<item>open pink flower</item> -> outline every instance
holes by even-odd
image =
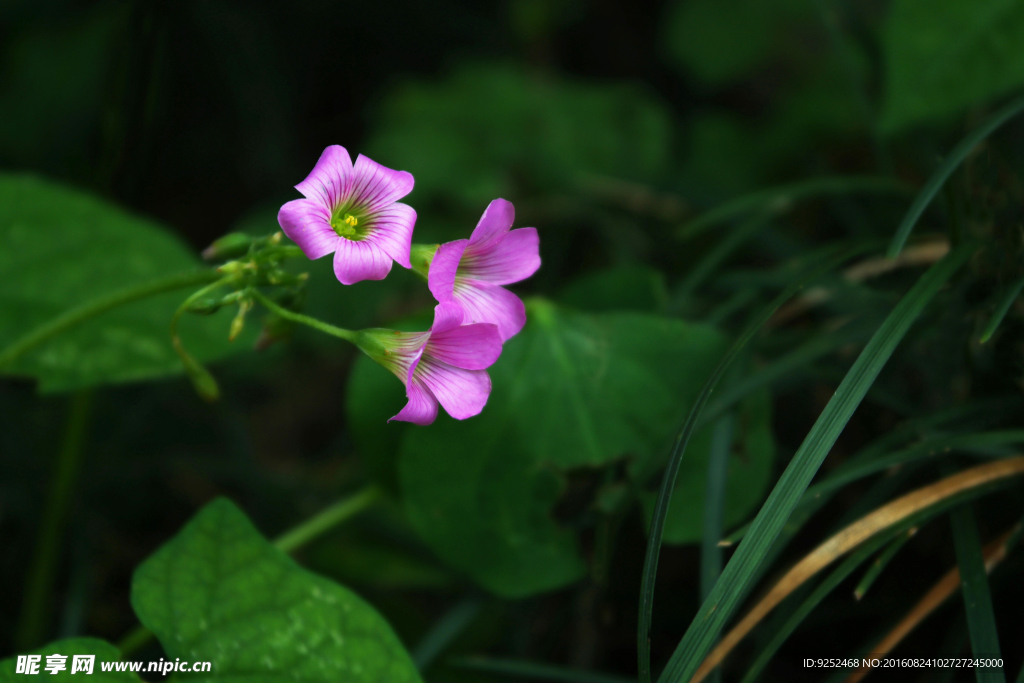
[[[453,318],[436,317],[431,331],[411,333],[380,329],[362,331],[356,343],[368,355],[398,376],[406,386],[408,403],[392,420],[406,421],[428,426],[436,419],[439,402],[452,417],[462,420],[480,414],[491,392],[491,381],[485,369],[496,361],[502,351],[502,342],[497,327],[492,324],[461,325]]]
[[[391,170],[361,155],[357,157],[354,167],[344,146],[333,145],[326,148],[311,173],[295,187],[306,197],[283,204],[277,218],[284,233],[300,247],[308,258],[317,259],[334,252],[334,272],[340,282],[347,285],[364,280],[380,280],[386,277],[394,261],[410,269],[410,248],[416,213],[411,207],[396,201],[412,191],[414,180],[409,172]]]
[[[520,281],[532,275],[540,267],[539,238],[535,227],[510,230],[514,220],[514,206],[504,199],[495,199],[487,207],[470,238],[442,244],[434,256],[428,273],[428,287],[438,301],[437,315],[455,318],[464,323],[491,323],[497,325],[503,342],[520,332],[526,320],[525,306],[519,298],[501,286]]]

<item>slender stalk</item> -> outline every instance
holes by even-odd
[[[209,282],[219,279],[222,275],[212,270],[177,275],[129,287],[98,298],[69,310],[36,328],[15,341],[0,352],[0,369],[10,364],[25,352],[72,328],[85,321],[120,306],[161,293]]]
[[[25,595],[16,636],[16,649],[23,651],[33,648],[43,641],[47,625],[56,565],[60,555],[61,542],[81,462],[82,453],[92,406],[92,395],[90,390],[83,390],[73,395],[63,440],[57,459],[35,549],[26,580]]]
[[[269,310],[284,319],[308,326],[330,335],[354,342],[356,336],[355,332],[331,325],[312,317],[290,311],[280,306],[254,288],[251,293],[256,300]]]
[[[333,504],[279,536],[273,543],[282,552],[292,553],[333,528],[364,510],[382,497],[382,492],[375,485],[370,485],[354,494]],[[123,637],[116,645],[123,656],[133,653],[150,642],[154,637],[151,631],[141,624]]]
[[[351,496],[333,504],[316,515],[293,528],[274,540],[274,545],[283,552],[293,552],[319,536],[357,514],[381,498],[381,491],[375,486],[371,485]]]
[[[186,300],[181,303],[172,317],[169,328],[173,348],[181,360],[185,370],[197,392],[201,397],[210,402],[216,401],[219,397],[219,387],[216,381],[206,368],[186,350],[181,342],[177,327],[179,319],[192,304],[216,289],[233,281],[234,275],[227,275],[211,283],[190,295]]]

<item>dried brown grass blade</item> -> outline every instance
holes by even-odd
[[[946,573],[922,598],[878,645],[874,647],[870,656],[881,658],[887,654],[924,619],[960,588],[959,568],[955,566]],[[984,547],[983,553],[986,572],[989,572],[1004,559],[1007,553],[1007,543],[1018,530],[1018,525],[1015,526]],[[853,672],[843,683],[857,683],[874,669],[862,666]]]
[[[691,683],[698,683],[725,659],[728,653],[777,605],[801,585],[835,560],[873,536],[918,512],[960,493],[991,482],[1024,473],[1024,455],[980,465],[911,492],[879,508],[849,525],[817,547],[791,568],[714,648],[691,679]]]
[[[906,247],[895,259],[883,256],[869,258],[853,265],[843,271],[843,276],[848,282],[857,283],[876,277],[900,268],[930,265],[944,257],[950,251],[950,243],[943,238]],[[824,287],[811,287],[803,295],[778,309],[769,322],[772,325],[778,326],[831,299],[832,292]]]

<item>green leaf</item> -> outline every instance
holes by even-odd
[[[181,675],[186,680],[217,680],[232,678],[258,683],[297,681],[319,683],[388,681],[396,683],[421,681],[414,665],[390,627],[374,609],[349,590],[300,568],[292,559],[265,540],[236,506],[222,498],[207,505],[174,537],[135,570],[132,587],[132,604],[141,622],[158,637],[169,657],[213,662],[210,675]]]
[[[652,268],[636,265],[623,265],[592,272],[575,279],[563,288],[558,298],[559,302],[567,306],[590,312],[621,311],[640,311],[654,313],[663,311],[668,302],[668,293],[664,274]]]
[[[42,647],[23,654],[35,654],[42,655],[37,674],[54,683],[65,683],[79,681],[85,676],[87,681],[102,683],[124,683],[139,682],[139,678],[134,672],[103,672],[102,663],[120,662],[121,654],[117,647],[103,640],[92,638],[72,638],[53,642]],[[27,673],[17,673],[17,656],[0,661],[0,682],[21,682],[32,679],[26,678]],[[91,676],[80,670],[72,675],[73,655],[95,655]],[[53,675],[47,669],[47,656],[56,654],[66,656],[63,664],[66,668]]]
[[[400,482],[407,513],[414,528],[444,561],[465,572],[486,588],[505,598],[517,598],[560,587],[579,579],[586,571],[572,532],[558,525],[549,512],[564,491],[564,480],[554,468],[543,463],[522,440],[515,424],[503,421],[508,411],[508,397],[493,393],[483,415],[461,423],[442,415],[429,429],[409,430],[403,442],[399,465]]]
[[[893,310],[862,352],[817,420],[752,524],[750,529],[692,622],[659,679],[665,683],[675,683],[686,680],[696,671],[740,599],[811,479],[895,348],[924,308],[948,279],[967,259],[977,246],[967,243],[955,249],[926,272]]]
[[[881,124],[885,131],[894,132],[918,123],[947,120],[972,106],[986,103],[996,97],[1007,93],[1024,83],[1024,56],[1019,48],[1024,41],[1024,5],[1016,0],[936,0],[932,2],[917,0],[893,0],[884,26],[882,40],[886,63],[886,97]]]
[[[369,155],[391,167],[416,171],[415,197],[453,197],[478,212],[494,197],[516,198],[524,190],[569,188],[582,173],[612,175],[619,178],[650,179],[666,168],[670,156],[671,120],[667,108],[650,92],[632,84],[583,84],[546,76],[542,78],[510,65],[463,65],[439,83],[409,82],[387,95],[374,119],[379,123],[367,146]]]
[[[191,251],[163,228],[86,193],[29,175],[0,174],[0,270],[4,275],[4,285],[0,293],[0,348],[70,309],[130,287],[198,269],[201,264]],[[17,359],[4,373],[37,377],[42,392],[65,391],[99,384],[142,380],[182,373],[182,364],[172,347],[169,334],[170,318],[188,292],[169,292],[124,305],[78,325]],[[200,360],[209,361],[246,346],[245,336],[231,345],[226,338],[233,311],[224,310],[210,317],[186,316],[179,327],[185,347]]]
[[[535,300],[528,303],[529,321],[523,331],[505,344],[502,356],[490,370],[493,392],[482,414],[461,424],[443,417],[428,429],[410,429],[403,439],[399,461],[400,483],[410,520],[425,540],[444,559],[499,595],[517,597],[555,588],[577,579],[584,570],[573,534],[556,523],[550,512],[564,490],[563,472],[582,467],[600,467],[629,457],[631,471],[646,472],[660,459],[684,408],[691,403],[726,346],[726,339],[711,327],[648,315],[628,313],[589,315],[560,309],[547,302]],[[753,445],[751,452],[738,459],[731,480],[730,518],[741,516],[761,492],[771,456],[766,410],[740,416],[752,425],[745,442]],[[707,452],[694,455],[702,464],[684,476],[686,490],[703,491]],[[698,514],[694,533],[689,522],[680,525],[680,538],[698,538],[700,526]],[[391,416],[402,406],[399,401],[385,413]]]

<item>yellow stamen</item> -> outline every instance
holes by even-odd
[[[358,220],[354,216],[350,214],[346,214],[345,219],[344,217],[344,222],[350,226],[354,227],[358,225]]]

